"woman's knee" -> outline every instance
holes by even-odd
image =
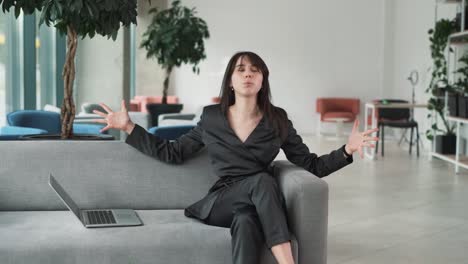
[[[275,190],[279,189],[275,178],[272,176],[266,173],[261,173],[261,174],[256,175],[257,179],[255,183],[255,187],[258,188],[270,190],[272,189]]]
[[[254,208],[249,208],[251,209],[245,209],[237,210],[234,215],[230,230],[231,232],[231,236],[233,233],[244,232],[248,232],[246,233],[252,232],[261,231],[261,225],[259,220],[258,215]]]

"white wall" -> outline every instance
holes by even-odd
[[[211,97],[218,95],[224,71],[228,60],[236,51],[249,50],[256,52],[265,60],[270,70],[270,81],[274,103],[286,109],[300,133],[314,133],[316,124],[315,101],[317,97],[332,96],[357,97],[363,102],[379,97],[382,92],[384,58],[383,54],[384,30],[383,16],[384,12],[383,0],[357,0],[353,1],[343,0],[334,1],[300,0],[291,2],[262,0],[256,1],[239,0],[235,1],[206,1],[182,0],[183,5],[197,8],[199,14],[208,24],[211,36],[206,43],[207,58],[201,65],[201,72],[199,76],[192,73],[191,67],[186,66],[176,71],[172,83],[175,94],[179,96],[186,112],[192,112],[202,105],[208,103]]]
[[[431,76],[432,59],[430,53],[430,46],[428,30],[434,27],[435,19],[435,1],[421,0],[385,0],[387,7],[387,15],[391,17],[389,23],[392,25],[386,33],[386,38],[390,45],[388,57],[389,59],[385,61],[386,68],[384,79],[388,80],[385,95],[389,97],[411,100],[411,85],[407,78],[412,70],[417,70],[419,73],[419,82],[416,88],[415,97],[417,102],[426,103],[429,97],[425,92],[430,82]],[[428,109],[417,109],[415,112],[415,118],[420,125],[421,138],[425,139],[425,130],[430,127],[430,121],[427,117]],[[455,15],[456,9],[456,5],[438,5],[438,18],[448,18],[452,19]],[[425,148],[429,147],[428,141],[425,140]]]
[[[388,97],[411,99],[411,86],[406,78],[412,69],[420,73],[420,81],[416,88],[416,102],[427,102],[428,95],[424,92],[430,80],[431,62],[427,30],[433,27],[435,20],[435,1],[421,0],[358,0],[354,1],[340,0],[335,1],[299,0],[292,2],[259,0],[254,2],[245,0],[231,1],[206,1],[182,0],[183,5],[197,8],[199,16],[207,21],[211,36],[206,43],[207,59],[201,63],[201,75],[192,74],[191,66],[185,66],[175,71],[171,79],[169,93],[179,96],[184,106],[183,112],[195,112],[202,106],[210,103],[210,97],[218,95],[224,71],[228,60],[236,51],[249,50],[256,52],[265,60],[270,69],[270,80],[274,104],[286,108],[299,133],[314,133],[316,124],[315,99],[322,96],[345,96],[361,98],[361,111],[365,102],[375,98]],[[93,39],[80,40],[78,45],[76,85],[77,108],[84,102],[105,102],[116,109],[122,97],[122,66],[123,48],[121,31],[116,42],[98,36]],[[155,61],[146,59],[144,50],[138,48],[143,33],[150,20],[146,12],[149,8],[147,0],[139,0],[136,44],[137,94],[154,95],[162,94],[163,73]],[[426,109],[417,109],[414,115],[421,125],[420,132],[425,139],[424,132],[430,126]],[[439,5],[437,17],[454,17],[455,5]],[[152,6],[168,7],[168,0],[154,0]]]
[[[120,109],[120,103],[123,97],[123,29],[120,30],[116,41],[97,35],[92,39],[87,38],[83,40],[79,40],[76,58],[76,68],[75,93],[77,113],[82,103],[87,102],[95,103],[104,102],[114,109]],[[136,31],[136,95],[162,95],[162,83],[164,79],[163,72],[158,64],[153,60],[146,58],[146,52],[139,48],[143,34],[152,18],[148,16],[148,10],[152,7],[167,7],[167,0],[151,0],[151,7],[147,0],[138,0],[138,13]]]
[[[236,51],[249,50],[256,52],[265,60],[271,72],[270,81],[274,104],[286,108],[299,133],[314,133],[316,124],[315,98],[325,96],[337,96],[356,97],[361,99],[361,113],[364,109],[364,102],[377,98],[411,96],[410,86],[406,78],[411,69],[419,69],[422,79],[417,91],[417,99],[425,97],[423,92],[428,75],[424,74],[430,65],[427,31],[434,23],[434,2],[425,0],[339,0],[335,1],[297,0],[293,2],[259,0],[255,1],[240,0],[236,1],[205,1],[183,0],[182,4],[196,8],[200,17],[207,21],[211,36],[206,42],[207,59],[201,63],[200,75],[193,74],[190,66],[184,66],[173,73],[169,94],[178,95],[184,105],[184,112],[194,112],[203,105],[210,103],[210,97],[218,95],[224,71],[228,60]],[[122,31],[116,42],[100,37],[80,41],[77,56],[77,106],[86,101],[96,102],[103,101],[114,107],[118,107],[122,94]],[[146,12],[149,8],[147,0],[139,0],[139,12],[136,42],[137,49],[136,76],[137,94],[156,95],[162,94],[163,73],[155,61],[146,59],[144,50],[138,48],[141,41],[141,36],[150,20]],[[164,7],[169,5],[167,0],[154,0],[152,6]],[[450,13],[450,7],[446,7],[441,13]]]
[[[152,0],[150,5],[147,0],[138,0],[138,13],[136,31],[136,60],[135,64],[136,72],[136,88],[135,95],[157,95],[162,96],[163,88],[163,82],[165,77],[164,72],[161,67],[157,64],[156,59],[146,59],[146,50],[139,48],[142,38],[143,33],[145,32],[152,18],[148,13],[149,9],[156,6],[159,9],[167,8],[168,4],[168,0]],[[174,94],[171,85],[168,92],[169,96]]]
[[[76,76],[74,93],[75,93],[77,113],[80,111],[81,104],[85,102],[96,103],[103,102],[115,109],[120,109],[120,103],[123,97],[123,30],[121,29],[115,42],[111,39],[98,35],[91,39],[87,38],[83,40],[79,39],[76,57]]]

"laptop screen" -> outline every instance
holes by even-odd
[[[77,216],[79,220],[83,222],[81,218],[80,211],[78,207],[71,198],[65,191],[62,187],[55,179],[52,175],[50,175],[49,182],[50,185],[56,192],[71,211]]]

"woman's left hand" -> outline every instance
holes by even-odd
[[[363,132],[359,132],[359,121],[357,118],[354,123],[352,131],[345,146],[345,149],[347,153],[352,155],[354,152],[358,151],[359,154],[362,159],[364,156],[363,147],[366,147],[375,148],[375,145],[370,142],[374,141],[375,142],[379,140],[379,138],[377,137],[371,137],[370,134],[371,134],[378,131],[378,128],[371,129]]]

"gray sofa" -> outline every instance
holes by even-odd
[[[202,151],[183,165],[168,165],[144,155],[122,142],[116,141],[99,142],[85,141],[0,141],[0,263],[126,263],[181,263],[220,264],[231,263],[230,233],[228,228],[210,226],[184,216],[183,208],[204,196],[210,187],[217,179],[211,171],[207,153]],[[324,181],[286,161],[275,161],[275,174],[286,200],[290,229],[295,239],[292,244],[297,264],[319,264],[326,263],[328,188]],[[97,208],[131,208],[135,209],[145,225],[133,227],[87,229],[68,211],[48,184],[49,173],[53,174],[82,209]],[[276,263],[271,253],[265,246],[262,263]]]

